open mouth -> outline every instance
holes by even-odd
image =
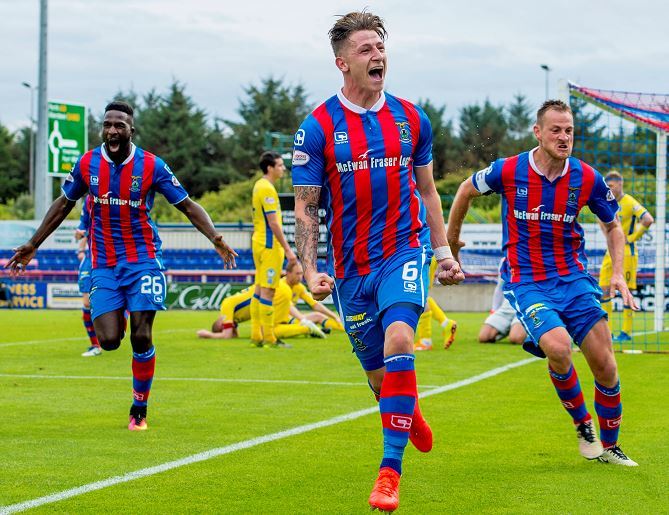
[[[108,147],[109,151],[113,152],[117,152],[119,150],[120,146],[120,141],[116,139],[115,139],[108,141]]]
[[[380,81],[383,80],[383,67],[381,66],[377,66],[372,68],[371,68],[368,73],[371,78],[376,81]]]

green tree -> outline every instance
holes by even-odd
[[[217,126],[213,129],[208,126],[206,112],[198,107],[185,92],[185,86],[175,81],[170,87],[167,95],[160,95],[153,90],[145,95],[141,104],[135,100],[136,111],[135,120],[136,134],[135,141],[142,147],[162,157],[175,172],[184,186],[192,195],[197,197],[210,190],[216,190],[225,179],[222,137]]]
[[[462,160],[464,166],[472,168],[481,168],[502,155],[501,148],[506,135],[507,127],[503,107],[495,107],[487,99],[483,105],[471,105],[463,107],[460,112],[459,133],[463,148]]]
[[[88,148],[90,149],[94,148],[98,146],[102,143],[101,135],[102,125],[101,121],[103,117],[96,117],[91,110],[89,110],[88,117],[88,126],[87,130],[88,136]]]
[[[533,117],[532,110],[525,96],[521,93],[517,93],[512,101],[506,108],[507,135],[502,146],[502,153],[507,156],[518,154],[535,146],[536,141],[532,133]]]
[[[11,199],[15,199],[20,193],[28,191],[28,168],[21,168],[14,135],[4,126],[0,124],[0,202],[6,203]],[[27,160],[23,160],[25,165]]]
[[[425,112],[430,121],[432,127],[433,141],[434,177],[439,179],[459,168],[461,151],[461,146],[460,141],[453,133],[452,121],[445,121],[444,116],[446,106],[437,107],[428,99],[417,102]]]
[[[303,120],[311,111],[303,86],[299,85],[293,87],[284,85],[282,80],[269,77],[261,80],[260,86],[251,85],[245,88],[246,99],[240,101],[240,105],[237,111],[242,120],[238,122],[227,120],[223,121],[233,133],[226,140],[227,156],[228,162],[233,169],[246,177],[253,175],[257,169],[258,156],[265,150],[264,146],[265,134],[269,132],[277,132],[287,134],[294,134]]]

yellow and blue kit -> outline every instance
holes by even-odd
[[[275,213],[280,229],[282,228],[282,217],[278,194],[273,184],[263,176],[255,183],[252,197],[254,230],[252,238],[252,246],[253,258],[256,270],[256,284],[266,288],[276,288],[279,281],[285,253],[283,249],[272,232],[266,215]]]

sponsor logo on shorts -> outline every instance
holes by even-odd
[[[412,421],[412,417],[404,415],[391,415],[390,422],[391,427],[401,430],[406,431],[410,429]]]
[[[346,316],[345,319],[348,322],[356,322],[360,321],[364,319],[366,315],[366,312],[364,312],[359,314]]]
[[[412,281],[404,281],[404,292],[409,293],[416,293],[417,291],[417,286],[416,282]]]
[[[292,165],[295,166],[305,165],[309,162],[310,158],[310,156],[306,153],[299,150],[295,150],[293,154],[292,161]]]
[[[374,317],[368,316],[366,312],[362,313],[353,315],[349,315],[345,317],[345,321],[349,324],[348,329],[353,330],[360,328],[372,322]]]

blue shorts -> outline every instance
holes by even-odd
[[[106,313],[120,309],[126,309],[131,312],[165,310],[164,303],[166,292],[166,279],[161,269],[153,262],[136,264],[123,263],[113,267],[106,267],[93,269],[91,275],[91,286],[90,297],[92,318],[94,319]]]
[[[421,248],[411,248],[405,249],[394,255],[384,262],[381,267],[364,276],[341,279],[335,279],[335,286],[333,296],[352,346],[365,371],[375,370],[383,367],[385,336],[381,316],[386,309],[398,303],[408,303],[416,306],[421,313],[425,305],[429,284],[429,268],[432,251],[427,245]]]
[[[91,286],[91,276],[92,264],[91,259],[88,254],[80,263],[78,274],[78,285],[80,293],[89,293]]]
[[[601,290],[595,280],[590,275],[584,274],[577,277],[549,279],[528,284],[505,285],[504,295],[515,309],[520,320],[536,347],[542,335],[557,327],[564,327],[571,336],[574,342],[579,346],[592,328],[599,320],[607,316],[600,304]]]

